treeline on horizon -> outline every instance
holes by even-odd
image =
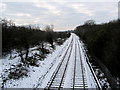
[[[96,24],[94,20],[89,20],[85,22],[84,25],[77,26],[75,30],[75,33],[85,42],[89,52],[92,56],[92,54],[94,55],[108,68],[110,72],[113,76],[118,77],[120,78],[120,69],[119,71],[120,65],[120,20],[114,20],[107,23],[97,24]]]
[[[63,39],[62,38],[66,39],[65,38],[69,37],[68,32],[54,32],[53,29],[53,25],[46,25],[43,31],[42,29],[41,31],[40,27],[36,26],[30,26],[32,25],[26,26],[16,26],[15,23],[14,23],[10,20],[5,19],[1,19],[0,21],[2,24],[2,54],[3,56],[9,53],[11,53],[11,51],[15,49],[19,52],[21,53],[22,50],[26,51],[26,58],[27,60],[28,53],[28,49],[31,47],[33,47],[37,45],[41,45],[43,48],[43,43],[46,42],[50,43],[52,48],[54,48],[53,42],[57,42],[58,37],[59,38]]]

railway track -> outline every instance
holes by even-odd
[[[92,77],[91,78],[93,79],[95,87],[95,90],[102,90],[102,88],[97,77],[98,76],[96,76],[91,64],[90,65],[89,59],[86,53],[84,54],[86,58],[86,65],[89,70],[86,72],[89,72],[90,73]],[[82,45],[81,46],[82,51],[85,51],[85,47],[84,49],[83,46],[84,44],[81,42]]]
[[[73,90],[74,90],[76,79],[75,81],[76,75],[76,52],[77,54],[76,47],[76,41],[75,43],[75,55],[74,68],[74,72],[73,76],[74,74],[73,79]]]
[[[49,80],[46,84],[46,86],[44,90],[60,90],[66,88],[68,88],[73,90],[77,89],[88,90],[91,88],[94,88],[94,90],[102,90],[98,80],[94,72],[90,63],[89,64],[89,59],[88,59],[84,49],[83,44],[75,34],[73,34],[72,37],[71,41],[69,43],[67,47],[66,45],[66,49],[63,55],[60,57],[61,58],[56,60],[60,60],[60,61],[49,79]],[[48,70],[45,75],[47,76]],[[53,67],[48,68],[50,69]],[[52,66],[54,66],[53,64]]]
[[[72,78],[73,77],[71,81],[72,83],[71,82],[71,87],[69,87],[73,89],[73,90],[77,88],[83,88],[84,90],[88,87],[87,85],[87,81],[84,74],[85,73],[82,60],[81,58],[81,55],[80,48],[77,41],[74,39],[75,41],[74,40],[75,46],[75,51],[74,60],[75,58],[74,63],[74,65],[72,71],[73,69],[73,73],[72,76],[73,74]],[[64,82],[66,74],[67,66],[68,68],[68,63],[70,59],[71,53],[73,48],[71,47],[73,47],[73,43],[71,41],[71,46],[69,46],[68,51],[67,49],[66,53],[63,58],[62,62],[61,62],[52,76],[52,77],[48,83],[47,87],[44,89],[57,89],[59,90],[64,87]],[[68,52],[69,52],[70,50],[70,52],[67,59],[66,58]],[[78,58],[76,58],[77,56],[78,54],[80,57]],[[77,48],[79,51],[80,52],[77,52]]]
[[[77,40],[76,39],[75,50],[75,54],[74,67],[73,81],[73,82],[71,86],[71,87],[73,90],[77,88],[82,88],[80,89],[84,90],[88,87],[86,78],[83,64],[81,57],[81,56],[80,47]],[[80,56],[80,57],[76,57],[79,56]],[[78,51],[77,52],[77,50],[78,50]]]
[[[89,61],[87,54],[84,52],[86,52],[84,48],[83,49],[83,44],[82,41],[80,46],[80,43],[78,43],[79,49],[79,50],[81,54],[84,53],[85,59],[83,63],[83,67],[84,66],[82,70],[85,70],[82,72],[86,72],[83,74],[87,74],[82,76],[84,76],[84,77],[82,78],[85,79],[83,78],[86,77],[85,80],[84,80],[83,81],[84,86],[84,90],[86,90],[87,87],[88,89],[91,88],[95,90],[102,90],[102,88],[98,80],[92,67]],[[89,81],[93,81],[92,82],[91,84]],[[82,63],[82,59],[81,57],[81,61]],[[89,82],[90,83],[86,83],[88,82]],[[79,42],[81,42],[79,41],[77,41]],[[83,52],[82,53],[82,51],[83,51]],[[82,55],[81,56],[82,58]],[[88,74],[89,74],[89,75],[88,76]],[[93,84],[93,82],[94,82],[94,83]]]
[[[44,79],[47,75],[54,65],[55,61],[56,63],[57,57],[58,57],[62,56],[60,54],[56,56],[48,69],[49,70],[46,70],[45,74],[40,77],[37,84],[33,86],[33,90],[35,90],[42,85],[42,83]],[[66,46],[64,46],[61,51],[63,52],[65,50],[62,50],[66,47],[67,48],[69,48],[71,43],[72,43],[73,39],[69,42],[68,42]],[[72,37],[71,36],[71,38],[72,38]],[[69,47],[67,47],[67,46],[68,46]],[[67,53],[67,50],[66,51]]]
[[[71,53],[67,53],[72,51],[73,43],[73,38],[69,46],[70,47],[68,47],[66,52],[65,55],[64,55],[62,60],[61,63],[60,62],[57,68],[53,74],[49,82],[48,83],[46,88],[44,89],[51,89],[58,88],[58,90],[60,90],[60,88],[63,88],[64,82],[65,77],[67,68],[70,58]],[[67,56],[69,57],[66,57]]]

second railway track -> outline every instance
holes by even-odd
[[[91,64],[90,64],[85,52],[83,44],[75,34],[72,34],[72,36],[69,42],[68,46],[66,46],[66,48],[63,54],[57,59],[56,58],[56,62],[58,59],[58,63],[51,74],[45,86],[46,86],[44,90],[59,90],[67,88],[74,90],[77,89],[88,90],[90,88],[97,88],[93,90],[101,90],[100,84],[99,83],[91,66]]]
[[[46,88],[44,89],[49,89],[47,90],[52,89],[58,88],[58,90],[60,90],[60,88],[63,88],[64,81],[66,73],[66,70],[69,62],[72,49],[73,45],[73,38],[67,50],[66,51],[65,55],[63,56],[62,60],[59,64],[52,76],[49,82],[48,83]],[[68,53],[69,52],[71,53]]]

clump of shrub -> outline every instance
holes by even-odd
[[[31,56],[32,57],[28,57],[27,61],[27,65],[35,66],[38,67],[39,65],[37,63],[38,61],[35,57]]]
[[[11,79],[15,80],[25,77],[29,76],[28,75],[29,70],[26,68],[27,67],[21,64],[17,64],[19,65],[12,65],[12,67],[11,68],[7,70],[8,69],[3,70],[4,72],[2,75],[3,84],[6,83],[6,81]],[[3,85],[3,86],[4,86],[5,85]]]
[[[14,79],[15,80],[25,76],[29,76],[26,74],[28,73],[28,69],[24,66],[21,64],[19,64],[14,67],[9,69],[10,73],[9,71],[8,78],[10,79]]]
[[[56,42],[58,45],[62,45],[65,40],[66,39],[58,38]]]

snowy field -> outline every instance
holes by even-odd
[[[90,63],[85,51],[84,44],[80,41],[78,36],[72,33],[70,37],[60,46],[56,46],[56,48],[54,51],[52,48],[51,49],[49,44],[46,44],[46,48],[50,50],[51,52],[51,53],[47,55],[45,59],[42,61],[39,60],[38,64],[40,65],[38,67],[32,66],[28,67],[28,71],[27,76],[25,76],[15,80],[11,79],[6,81],[5,85],[4,83],[4,88],[40,88],[53,87],[72,88],[74,87],[79,88],[101,88],[101,86]],[[18,65],[20,62],[20,57],[18,57],[18,55],[14,50],[12,53],[12,58],[10,58],[10,55],[2,59],[2,71],[3,69],[2,75],[5,77],[3,78],[7,77],[8,73],[9,73],[9,69],[16,65]],[[34,50],[38,47],[30,48],[30,52],[29,56],[31,56],[35,54],[33,53],[38,53],[39,55],[39,52]]]
[[[53,52],[52,48],[51,49],[48,43],[47,45],[49,46],[45,47],[50,50],[51,50],[52,54],[51,52],[49,55],[48,54],[44,61],[39,61],[38,64],[39,62],[39,67],[31,66],[29,68],[28,76],[26,77],[21,78],[17,80],[12,80],[14,79],[8,80],[7,81],[4,85],[4,88],[32,88],[36,86],[38,84],[40,77],[42,77],[46,72],[47,71],[50,69],[48,68],[52,66],[52,64],[56,63],[56,58],[59,58],[59,54],[60,55],[62,54],[68,43],[70,38],[66,40],[63,44],[64,45],[58,46],[56,46],[56,48]],[[18,57],[18,55],[14,50],[11,55],[12,55],[13,58],[10,58],[10,55],[9,55],[1,60],[2,62],[1,61],[2,66],[1,71],[3,71],[2,74],[4,77],[8,77],[7,76],[9,72],[8,70],[13,67],[12,66],[12,65],[16,65],[20,63],[20,57]],[[34,50],[33,52],[32,50],[38,47],[33,47],[35,48],[30,48],[30,52],[29,56],[30,56],[35,53],[39,53],[39,52]]]

